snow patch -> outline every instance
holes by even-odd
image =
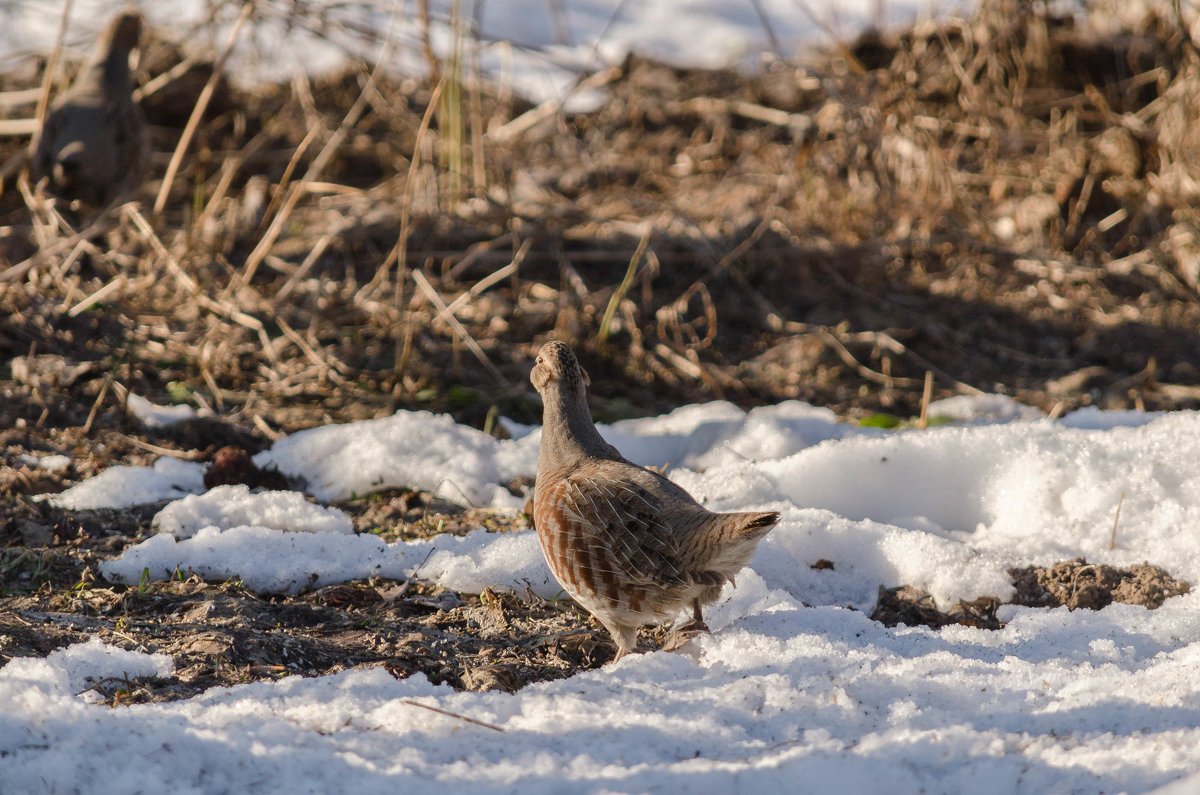
[[[246,485],[224,485],[216,487],[201,495],[192,495],[168,504],[154,516],[152,525],[156,532],[169,533],[180,539],[189,538],[202,528],[211,526],[222,530],[242,525],[253,525],[285,531],[352,534],[354,530],[351,519],[340,510],[310,503],[299,492],[269,491],[252,494]]]

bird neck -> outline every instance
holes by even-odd
[[[130,90],[131,76],[129,65],[130,49],[120,46],[113,46],[98,60],[93,68],[96,73],[95,78],[106,93],[128,95]]]
[[[601,437],[592,420],[583,394],[570,395],[560,390],[556,394],[544,396],[543,428],[539,453],[539,469],[548,466],[565,466],[575,464],[582,458],[589,457],[609,459],[620,458],[619,453]]]

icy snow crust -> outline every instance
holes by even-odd
[[[85,675],[166,675],[170,661],[87,643],[41,660],[15,660],[0,670],[0,780],[15,791],[64,790],[86,780],[90,791],[283,791],[442,792],[447,786],[483,792],[746,790],[801,792],[939,792],[1143,792],[1172,783],[1179,794],[1200,789],[1200,735],[1200,594],[1170,599],[1156,612],[1117,603],[1099,612],[1007,608],[1005,629],[883,627],[866,618],[879,585],[913,584],[930,590],[942,604],[986,594],[1008,596],[1007,567],[1077,556],[1122,565],[1149,560],[1197,584],[1200,575],[1200,414],[1080,413],[1052,422],[990,395],[950,406],[964,423],[927,430],[879,431],[839,424],[831,413],[795,402],[744,412],[726,402],[684,407],[669,415],[602,427],[603,435],[639,464],[672,464],[671,476],[716,510],[777,509],[784,514],[751,565],[705,617],[714,631],[679,652],[635,655],[599,670],[505,694],[458,693],[417,676],[398,682],[381,669],[216,689],[187,701],[112,709],[87,704]],[[228,486],[169,504],[155,521],[160,533],[101,566],[107,578],[136,583],[145,568],[157,579],[188,567],[210,578],[237,577],[261,591],[286,591],[371,575],[418,576],[464,592],[505,585],[557,594],[532,533],[486,534],[387,546],[377,537],[346,534],[334,511],[290,494],[257,494]],[[535,471],[539,429],[505,423],[515,439],[501,442],[432,414],[402,412],[390,418],[294,433],[256,459],[306,479],[323,499],[337,499],[396,484],[435,489],[448,498],[508,510],[519,501],[498,483]],[[63,505],[126,504],[162,487],[198,490],[198,474],[174,466],[103,474],[56,498]],[[504,733],[404,704],[412,699],[498,726]],[[1117,502],[1125,494],[1114,550],[1107,549]],[[835,562],[834,570],[809,568],[820,557]]]

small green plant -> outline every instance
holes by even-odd
[[[10,549],[0,553],[0,583],[9,583],[15,581],[28,581],[21,583],[20,587],[37,588],[50,581],[50,565],[52,560],[50,551],[36,551],[29,549]]]
[[[482,399],[482,395],[480,391],[471,387],[459,385],[454,385],[449,388],[446,397],[451,406],[455,408],[465,408],[479,403]]]
[[[907,429],[919,427],[919,417],[904,419],[892,414],[880,412],[872,414],[862,418],[857,422],[860,427],[870,427],[886,429]],[[926,427],[934,427],[953,423],[956,419],[940,415],[935,415],[927,418]]]
[[[144,595],[148,591],[151,581],[151,577],[149,568],[145,567],[141,575],[137,588],[137,593],[140,595]]]
[[[184,383],[179,381],[170,381],[166,386],[168,394],[173,402],[178,404],[191,402],[193,390]]]

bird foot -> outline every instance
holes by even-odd
[[[711,632],[703,620],[693,619],[681,624],[674,626],[668,634],[662,647],[663,651],[675,651],[687,643],[696,635]]]

